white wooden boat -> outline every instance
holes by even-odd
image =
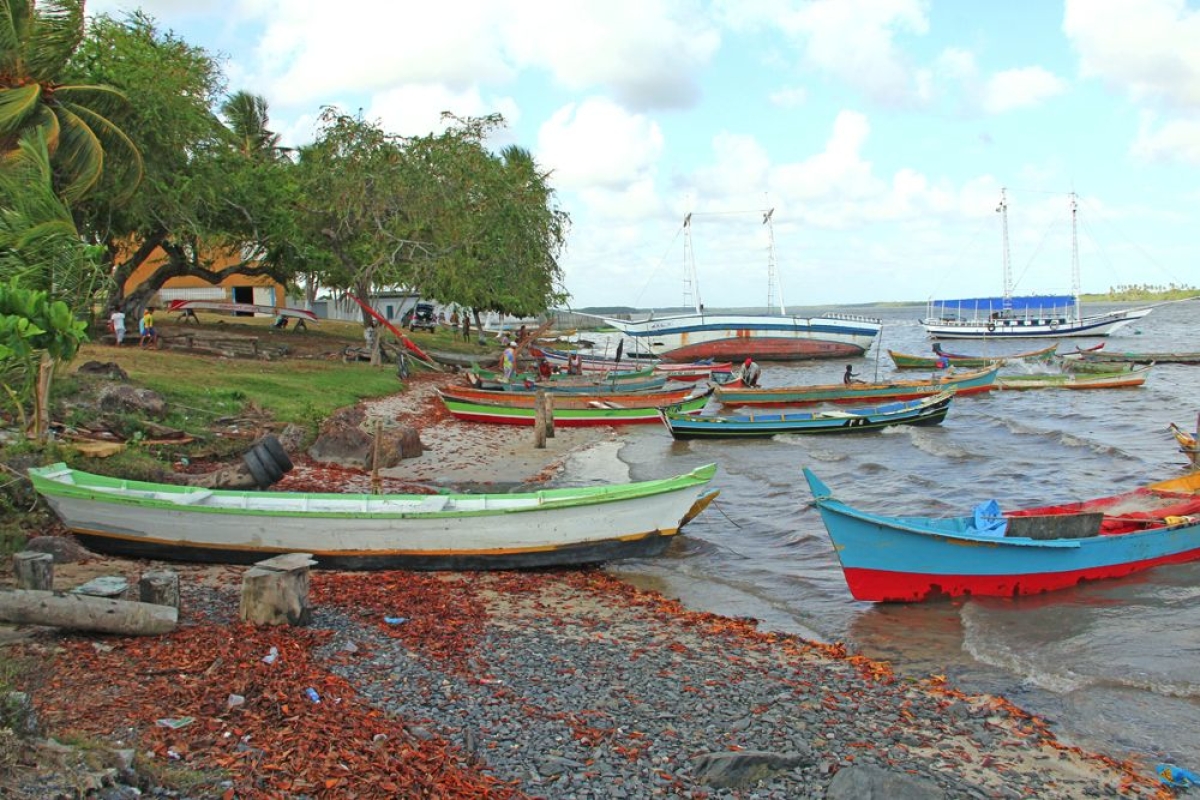
[[[623,484],[552,489],[508,494],[389,495],[232,491],[125,480],[78,471],[60,463],[28,470],[35,488],[86,547],[100,553],[168,560],[250,564],[281,553],[309,552],[323,568],[472,570],[572,566],[661,554],[684,525],[701,512],[718,493],[706,489],[717,468],[711,464],[671,478]]]

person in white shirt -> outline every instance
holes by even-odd
[[[126,334],[125,315],[119,308],[110,315],[110,322],[117,346],[122,345]]]

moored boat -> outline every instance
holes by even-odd
[[[944,351],[938,343],[933,344],[933,354],[928,356],[902,353],[888,349],[888,353],[897,369],[918,369],[979,368],[1016,362],[1047,360],[1052,357],[1058,344],[1036,350],[1006,355],[995,355],[987,356],[958,354]]]
[[[845,434],[869,432],[900,425],[940,425],[948,411],[955,392],[949,391],[918,400],[900,401],[867,408],[807,412],[761,413],[734,415],[704,415],[676,413],[672,408],[662,410],[663,421],[675,439],[767,437],[784,434]]]
[[[585,408],[568,408],[555,405],[552,411],[555,426],[568,427],[603,426],[656,423],[660,421],[659,406],[651,405],[625,405],[604,401],[593,401]],[[536,409],[531,406],[485,404],[454,399],[443,392],[439,394],[447,409],[455,418],[467,421],[511,425],[534,426],[536,419]],[[700,412],[707,403],[711,394],[711,390],[693,396],[674,406],[686,413]]]
[[[1000,375],[996,381],[996,389],[1005,391],[1045,389],[1064,389],[1073,390],[1135,388],[1144,385],[1153,364],[1145,367],[1121,371],[1099,372],[1075,372],[1039,373]]]
[[[1085,314],[1080,303],[1078,249],[1075,243],[1077,227],[1077,201],[1075,193],[1070,193],[1070,206],[1072,241],[1072,277],[1073,291],[1071,295],[1014,295],[1009,253],[1006,198],[1003,192],[997,211],[1001,212],[1003,248],[1003,296],[931,301],[922,325],[929,336],[936,339],[981,339],[1054,338],[1088,336],[1106,336],[1150,314],[1153,307],[1123,309]]]
[[[594,408],[599,404],[609,404],[664,407],[682,402],[694,393],[694,387],[687,386],[677,389],[638,393],[605,392],[601,393],[574,393],[554,394],[553,401],[555,408]],[[538,396],[538,391],[501,391],[482,389],[470,386],[453,385],[441,389],[443,396],[460,401],[490,405],[534,407]]]
[[[1182,563],[1200,559],[1200,472],[1112,496],[1079,502],[1002,512],[994,501],[978,504],[968,514],[952,517],[896,517],[859,510],[835,498],[829,487],[807,468],[803,471],[854,598],[879,602],[910,602],[943,597],[980,596],[1012,597],[1060,590],[1088,581],[1120,577],[1165,564]]]
[[[994,366],[983,370],[946,374],[927,380],[907,380],[877,383],[823,384],[768,388],[729,388],[718,385],[714,389],[714,398],[723,404],[732,406],[743,405],[774,406],[797,405],[826,402],[833,403],[856,403],[886,400],[908,400],[928,397],[953,388],[959,396],[993,390],[1000,367]]]
[[[29,470],[35,488],[84,545],[99,553],[170,560],[249,564],[286,552],[312,553],[318,567],[350,569],[436,569],[469,570],[570,566],[661,554],[674,536],[716,496],[704,489],[716,472],[713,464],[683,475],[652,481],[507,494],[371,495],[208,490],[195,487],[124,480],[74,470],[61,463]]]

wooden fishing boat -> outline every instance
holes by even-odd
[[[705,489],[716,471],[712,464],[675,477],[642,482],[500,494],[371,495],[210,490],[194,487],[123,480],[74,470],[60,463],[29,470],[35,488],[88,549],[107,554],[172,560],[246,564],[284,553],[311,553],[321,568],[475,570],[570,566],[661,554],[675,535],[717,495]]]
[[[686,382],[694,382],[711,377],[715,373],[729,373],[732,369],[732,363],[727,361],[718,362],[709,360],[681,363],[670,363],[652,359],[648,359],[654,374],[666,376],[670,380]],[[579,353],[581,369],[586,373],[603,372],[619,369],[620,363],[614,359],[590,354]],[[566,371],[571,352],[544,347],[534,348],[534,355],[544,358],[553,366]],[[626,358],[626,364],[631,362],[639,364],[647,363],[647,360],[638,360],[632,352]]]
[[[807,468],[803,471],[854,598],[879,602],[910,602],[942,597],[1031,595],[1063,589],[1088,581],[1120,577],[1158,566],[1200,559],[1200,472],[1108,497],[1079,502],[1002,512],[994,501],[979,504],[967,515],[952,517],[895,517],[858,510],[836,499],[828,487]]]
[[[559,385],[586,385],[628,383],[640,382],[652,379],[655,373],[654,368],[648,366],[643,368],[590,373],[586,375],[571,375],[565,372],[552,372],[550,376],[543,378],[535,372],[529,371],[514,374],[511,383],[522,384],[526,381]],[[503,373],[475,365],[470,368],[470,373],[487,382],[503,383]]]
[[[1123,352],[1103,350],[1077,351],[1066,355],[1084,362],[1103,364],[1134,364],[1169,363],[1195,365],[1200,364],[1200,352],[1179,352],[1173,351],[1151,352]]]
[[[925,398],[953,388],[959,396],[993,390],[999,370],[998,365],[988,369],[957,373],[949,373],[927,380],[908,380],[883,383],[826,384],[772,388],[731,388],[719,385],[714,387],[715,399],[725,405],[735,406],[742,405],[773,406],[800,405],[825,402],[834,403],[857,403],[878,401],[907,400]]]
[[[640,393],[662,390],[668,380],[662,376],[651,376],[634,380],[623,380],[618,382],[598,381],[594,380],[581,382],[561,381],[550,380],[540,381],[529,380],[508,382],[501,380],[486,380],[472,373],[467,378],[475,388],[499,392],[520,391],[534,391],[540,389],[553,394]]]
[[[554,426],[563,427],[606,426],[656,423],[660,422],[659,407],[652,405],[623,405],[601,401],[592,401],[587,408],[562,408],[555,404],[553,411]],[[441,392],[441,398],[447,409],[455,418],[476,422],[530,426],[535,424],[536,408],[525,406],[486,404],[453,399]],[[675,406],[685,413],[697,413],[707,404],[712,389],[683,401]]]
[[[643,393],[577,393],[553,394],[554,408],[595,408],[598,403],[623,405],[664,407],[682,402],[692,395],[694,387],[687,386],[676,389]],[[533,407],[537,401],[538,391],[498,391],[455,385],[442,389],[442,394],[451,399],[488,405]]]
[[[1038,373],[1006,375],[998,376],[995,387],[999,390],[1069,389],[1074,390],[1128,388],[1143,386],[1153,365],[1130,370],[1098,373],[1082,372]]]
[[[889,349],[888,352],[897,369],[915,369],[980,368],[1014,362],[1045,360],[1052,357],[1057,347],[1057,343],[1046,348],[1008,355],[981,356],[952,353],[943,350],[936,342],[933,346],[933,355],[927,356],[901,353]]]
[[[869,408],[807,412],[763,413],[740,415],[703,415],[678,413],[673,409],[663,409],[661,418],[675,439],[768,437],[783,434],[840,434],[861,433],[901,425],[940,425],[948,412],[954,392],[948,391],[920,400],[900,401]]]

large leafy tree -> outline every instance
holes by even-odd
[[[71,360],[86,337],[86,323],[77,318],[90,304],[95,285],[103,279],[96,256],[84,245],[75,228],[68,208],[54,190],[48,149],[40,131],[23,139],[17,152],[9,154],[0,173],[0,383],[31,436],[41,438],[47,431],[49,397],[53,374],[58,364]]]
[[[170,278],[193,275],[215,285],[232,274],[268,275],[285,283],[290,273],[275,244],[289,235],[287,211],[287,160],[259,158],[241,148],[247,141],[223,125],[215,113],[225,84],[217,62],[205,51],[159,29],[151,18],[136,12],[119,21],[104,15],[94,20],[70,67],[78,76],[120,88],[132,99],[131,109],[119,119],[143,153],[145,178],[135,197],[125,201],[115,188],[120,176],[105,174],[98,188],[77,211],[86,234],[106,246],[113,264],[113,292],[108,305],[135,312]],[[130,276],[160,250],[167,255],[141,284],[126,294],[124,288]],[[260,114],[259,135],[267,135],[265,102],[254,111]],[[257,145],[272,146],[273,141],[258,139]]]
[[[474,309],[476,315],[489,311],[518,316],[534,315],[565,300],[558,257],[564,244],[569,217],[557,207],[547,172],[541,171],[529,151],[513,146],[496,155],[485,147],[487,135],[504,122],[498,114],[481,118],[455,119],[456,124],[443,133],[414,141],[409,147],[416,158],[429,167],[429,178],[422,183],[425,207],[433,211],[429,226],[435,238],[434,256],[424,264],[420,274],[420,289],[430,296]]]
[[[22,138],[35,132],[42,138],[54,162],[58,192],[69,201],[77,200],[97,186],[104,171],[107,153],[125,161],[118,190],[127,196],[142,176],[140,151],[119,124],[118,117],[128,105],[124,94],[110,85],[72,81],[66,77],[66,67],[84,37],[83,0],[44,0],[35,6],[33,0],[0,0],[0,153],[9,160],[18,152]]]

